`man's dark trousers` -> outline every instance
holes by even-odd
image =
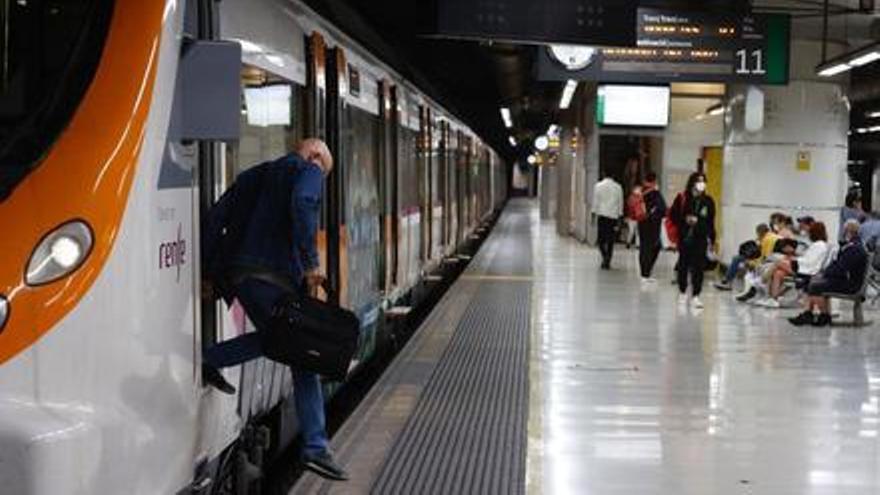
[[[261,280],[247,278],[235,286],[232,292],[241,304],[257,331],[218,343],[204,350],[203,357],[206,363],[216,368],[235,366],[263,356],[261,332],[271,324],[272,313],[277,304],[289,291],[278,286]],[[319,375],[291,368],[294,385],[294,401],[303,441],[303,457],[313,457],[326,451],[328,443],[326,436],[323,395]]]
[[[609,267],[613,256],[613,251],[616,238],[616,234],[617,220],[599,215],[598,218],[598,245],[602,259],[602,265],[605,269]]]
[[[662,248],[660,236],[661,232],[662,220],[647,220],[639,223],[640,252],[639,256],[641,276],[646,279],[650,277],[657,259]]]

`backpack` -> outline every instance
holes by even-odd
[[[757,259],[761,257],[761,252],[760,247],[757,242],[753,240],[750,240],[743,243],[739,246],[738,252],[740,256],[746,260],[752,260]]]
[[[261,189],[266,167],[261,164],[250,169],[240,175],[209,210],[203,219],[201,231],[202,276],[211,282],[217,290],[216,294],[228,300],[227,273],[228,261],[240,244]]]
[[[683,207],[684,197],[684,193],[679,193],[674,200],[672,206],[667,211],[667,215],[664,221],[664,225],[666,230],[667,236],[669,240],[673,245],[678,246],[681,240],[680,230],[674,220],[674,215],[678,213]]]
[[[633,190],[627,200],[627,205],[628,217],[638,222],[644,222],[647,218],[647,210],[643,194],[640,192]]]

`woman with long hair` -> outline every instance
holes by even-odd
[[[680,293],[679,304],[688,304],[687,288],[689,275],[691,288],[691,303],[694,308],[702,308],[703,304],[699,297],[702,291],[703,280],[707,259],[707,253],[710,247],[714,249],[716,237],[715,224],[715,215],[716,209],[714,201],[706,192],[707,184],[705,174],[695,171],[689,178],[684,192],[671,214],[680,234],[679,251],[679,260],[677,266],[677,276]]]

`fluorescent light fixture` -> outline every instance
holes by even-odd
[[[265,51],[262,46],[256,43],[241,39],[233,38],[230,40],[240,44],[243,52],[246,53],[261,53]]]
[[[880,126],[873,126],[868,128],[868,132],[869,132],[873,133],[880,132]]]
[[[849,62],[849,66],[858,67],[871,63],[875,61],[880,60],[880,52],[876,51],[872,51],[853,59]]]
[[[511,145],[511,146],[515,147],[517,146],[517,142],[515,138],[512,136],[509,137],[509,142]]]
[[[512,128],[512,120],[510,110],[507,108],[501,108],[500,111],[506,128]]]
[[[844,72],[854,68],[863,66],[880,60],[880,42],[876,42],[845,54],[823,63],[819,65],[816,69],[818,75],[824,77],[830,77]]]
[[[869,118],[880,118],[880,111],[872,111],[874,112],[869,112],[866,116]]]
[[[854,131],[858,134],[864,134],[868,132],[868,129],[866,128],[859,128]]]
[[[569,108],[572,99],[578,84],[577,81],[569,79],[566,84],[564,88],[563,93],[559,105],[559,109],[565,110]]]
[[[819,70],[818,75],[824,77],[830,77],[842,73],[851,69],[852,67],[846,63],[837,63],[839,64],[831,65]]]

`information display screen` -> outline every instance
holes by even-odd
[[[664,127],[668,125],[670,112],[670,86],[607,85],[602,85],[598,87],[597,120],[600,125],[613,126],[656,127]]]
[[[435,36],[472,39],[488,39],[530,43],[534,42],[613,46],[634,46],[636,39],[635,33],[637,0],[560,0],[546,1],[524,0],[442,0],[436,2]]]
[[[737,16],[711,13],[682,12],[659,9],[639,8],[637,19],[637,46],[621,48],[603,48],[597,51],[589,66],[577,71],[571,71],[554,59],[547,49],[539,49],[539,78],[543,80],[563,80],[570,79],[628,83],[707,82],[741,83],[783,85],[788,83],[790,48],[790,16],[777,14]]]

